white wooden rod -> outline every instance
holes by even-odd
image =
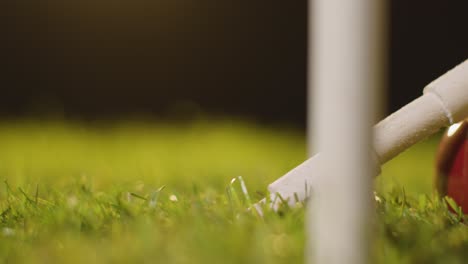
[[[375,166],[376,175],[383,164],[411,146],[450,124],[458,122],[468,117],[468,60],[465,61],[426,86],[423,95],[408,104],[380,122],[374,128],[375,139],[374,150],[369,151],[376,155]],[[289,204],[294,206],[296,196],[301,201],[305,199],[310,190],[305,191],[305,184],[313,191],[318,188],[318,182],[321,178],[322,154],[316,154],[271,184],[267,187],[272,194],[272,200],[278,201],[275,197],[278,193],[285,199],[289,200]],[[279,204],[275,203],[272,207],[276,208]]]
[[[468,117],[468,60],[465,61],[429,84],[425,87],[423,95],[380,122],[375,127],[375,137],[374,148],[379,160],[379,166],[390,160],[403,151],[414,144],[438,131],[441,128],[462,120]]]
[[[314,187],[308,209],[307,226],[308,236],[307,263],[342,263],[359,264],[368,262],[368,231],[371,215],[371,195],[372,163],[370,153],[372,142],[372,124],[375,118],[375,106],[380,70],[377,62],[378,54],[378,29],[376,29],[379,11],[377,0],[314,0],[310,6],[311,25],[309,34],[311,47],[309,82],[312,100],[312,142],[315,152],[321,152],[321,166],[312,172],[320,175]]]

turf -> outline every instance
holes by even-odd
[[[214,121],[160,125],[141,122],[131,122],[100,124],[84,124],[59,122],[20,121],[0,123],[0,207],[0,263],[301,263],[304,253],[304,205],[294,208],[283,207],[279,213],[266,210],[263,217],[245,209],[266,194],[266,185],[299,163],[305,156],[305,142],[302,132],[280,128],[268,128],[242,122]],[[371,232],[374,239],[372,257],[374,263],[464,263],[468,256],[468,231],[456,205],[449,200],[440,199],[432,192],[433,160],[437,136],[416,146],[385,166],[382,174],[376,181],[376,220]],[[243,181],[249,190],[245,193],[240,186]]]

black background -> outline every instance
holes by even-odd
[[[15,118],[55,115],[68,119],[120,119],[138,115],[151,118],[170,118],[197,114],[239,116],[258,121],[287,123],[303,127],[305,122],[306,96],[306,54],[307,10],[306,1],[210,1],[168,0],[164,1],[130,0],[73,0],[12,1],[4,0],[0,5],[0,55],[2,65],[0,91],[0,117]],[[415,1],[394,0],[389,2],[389,50],[388,111],[393,111],[418,96],[428,82],[468,57],[468,10],[466,1],[419,0]]]

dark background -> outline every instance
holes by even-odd
[[[69,0],[13,1],[5,0],[0,5],[0,55],[2,65],[0,91],[0,118],[14,118],[56,116],[60,118],[86,120],[117,119],[139,116],[155,119],[217,115],[235,116],[263,122],[281,122],[303,127],[305,122],[306,96],[306,0],[280,1],[209,1],[169,0],[163,1],[131,0]],[[393,111],[421,94],[422,88],[430,81],[468,57],[468,10],[466,1],[390,0],[388,111]]]

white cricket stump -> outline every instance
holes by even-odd
[[[310,6],[309,42],[310,46],[309,73],[309,101],[312,105],[309,115],[312,126],[308,129],[313,150],[320,152],[320,165],[317,171],[308,170],[307,174],[315,173],[319,175],[311,191],[311,198],[308,203],[306,224],[307,236],[306,258],[308,263],[339,263],[360,264],[368,262],[369,250],[368,231],[372,216],[371,204],[373,164],[371,152],[372,146],[372,125],[376,117],[376,110],[377,95],[380,91],[380,67],[383,62],[379,60],[379,35],[382,28],[379,28],[380,1],[370,0],[349,1],[345,0],[314,0]]]

